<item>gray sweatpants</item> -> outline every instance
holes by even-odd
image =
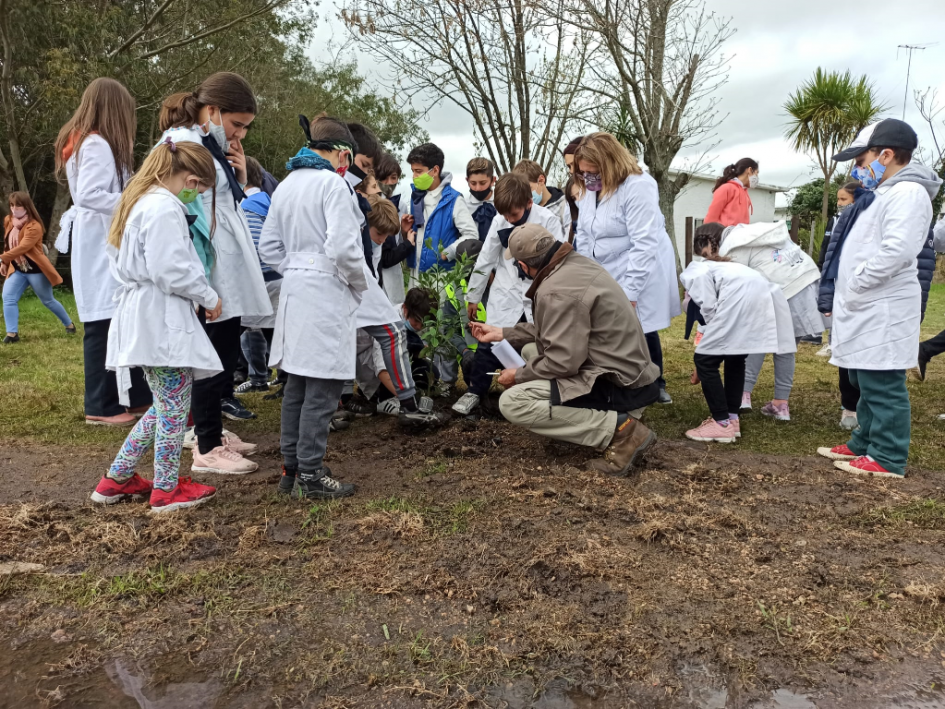
[[[788,400],[792,391],[795,372],[796,358],[795,353],[773,355],[775,382],[774,399]],[[747,356],[745,376],[744,392],[751,393],[756,383],[765,360],[766,354],[752,354]]]
[[[386,369],[397,392],[397,398],[402,401],[414,398],[416,393],[416,389],[412,374],[409,352],[407,348],[406,328],[402,321],[388,324],[363,327],[359,328],[378,343]]]
[[[283,394],[281,433],[281,450],[286,468],[297,469],[318,479],[323,477],[322,464],[326,449],[331,419],[336,410],[345,382],[341,380],[322,379],[301,376],[289,373]]]

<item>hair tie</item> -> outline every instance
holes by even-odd
[[[175,143],[169,135],[164,142],[169,148],[172,153],[176,153],[177,147]]]

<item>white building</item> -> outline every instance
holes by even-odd
[[[684,258],[685,251],[686,217],[694,217],[693,229],[701,225],[712,201],[713,189],[718,176],[697,173],[693,173],[688,183],[676,197],[674,205],[674,224],[676,241],[681,259]],[[776,194],[787,192],[789,188],[761,184],[749,192],[753,207],[751,222],[765,221],[770,222],[776,221]],[[671,172],[670,176],[675,177],[677,173]]]

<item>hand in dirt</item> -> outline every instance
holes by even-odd
[[[470,330],[472,334],[479,342],[488,343],[500,342],[503,338],[502,329],[498,327],[476,322],[470,323]]]
[[[220,317],[222,310],[222,298],[218,298],[218,301],[215,307],[211,310],[206,310],[206,318],[207,322],[212,322],[216,320]]]
[[[507,368],[502,371],[497,380],[499,384],[507,388],[515,385],[515,379],[518,369]]]
[[[466,306],[468,318],[470,323],[478,322],[478,303],[467,302]]]

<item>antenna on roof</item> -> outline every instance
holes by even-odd
[[[906,83],[902,119],[905,119],[906,106],[908,101],[909,93],[909,87],[911,72],[911,65],[913,52],[919,50],[923,50],[938,43],[928,43],[921,45],[907,45],[909,44],[898,45],[898,49],[905,49],[908,53],[908,59]],[[897,58],[898,60],[899,53],[897,49]]]

